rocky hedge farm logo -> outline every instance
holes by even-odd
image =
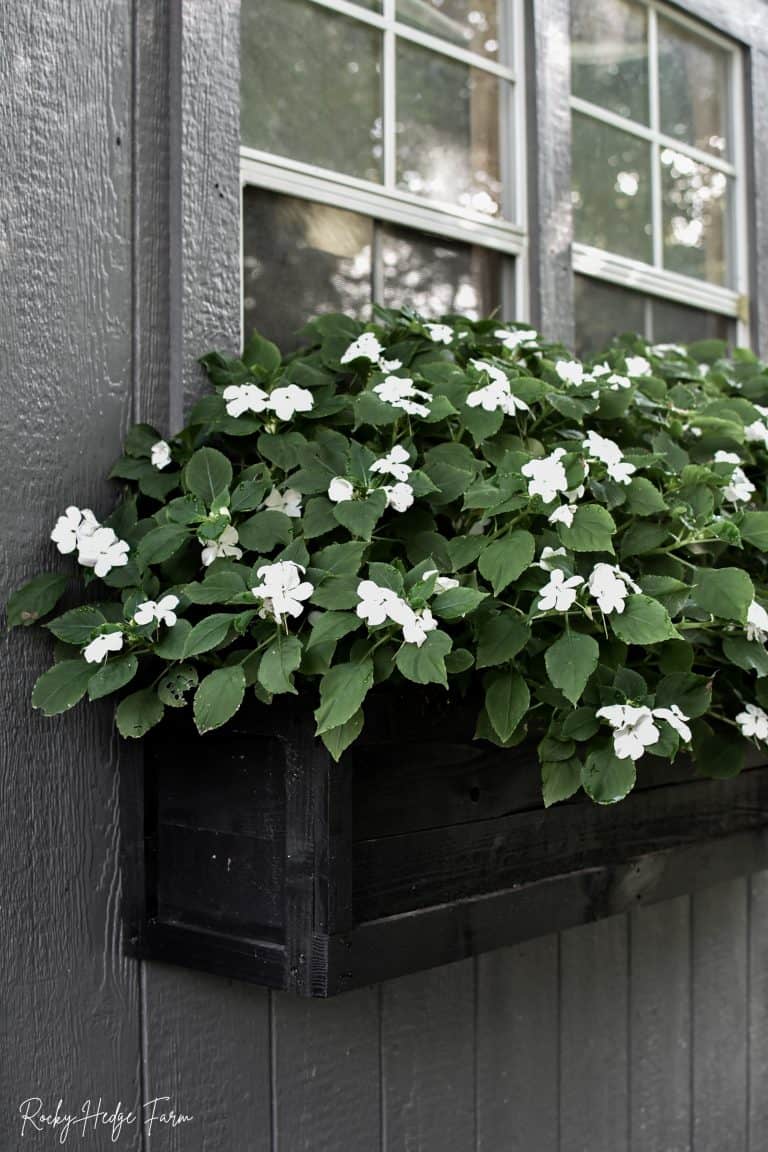
[[[50,1132],[60,1145],[65,1145],[71,1137],[82,1139],[90,1135],[117,1143],[123,1135],[142,1125],[148,1134],[155,1128],[178,1128],[193,1122],[195,1117],[179,1110],[169,1096],[158,1096],[144,1103],[139,1110],[125,1108],[120,1100],[116,1105],[105,1105],[101,1097],[96,1101],[87,1098],[75,1111],[69,1111],[61,1097],[53,1108],[41,1097],[34,1096],[24,1099],[18,1107],[21,1120],[20,1135],[29,1139],[39,1133]]]

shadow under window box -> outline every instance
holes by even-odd
[[[476,709],[427,692],[405,696],[384,693],[369,700],[364,735],[336,765],[314,735],[311,710],[301,698],[248,706],[228,727],[201,739],[184,713],[167,721],[147,742],[142,780],[127,763],[124,773],[124,838],[129,950],[132,954],[189,966],[311,996],[326,996],[586,922],[768,866],[768,770],[757,761],[731,780],[697,778],[689,760],[643,759],[636,789],[621,804],[601,807],[582,797],[544,811],[535,749],[526,745],[506,750],[472,740]]]

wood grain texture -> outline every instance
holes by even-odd
[[[692,897],[692,1115],[692,1145],[696,1152],[742,1152],[747,1143],[747,912],[748,880],[740,879],[704,890]]]
[[[154,964],[148,966],[145,984],[144,1017],[148,1024],[146,1039],[146,1100],[169,1095],[178,1110],[194,1116],[193,1121],[180,1127],[155,1126],[147,1139],[147,1152],[233,1152],[244,1147],[250,1152],[268,1152],[271,1148],[270,1121],[270,1067],[268,1037],[268,993],[240,982],[184,972],[173,966]]]
[[[768,871],[753,875],[749,888],[749,960],[748,1065],[749,1069],[748,1092],[749,1105],[748,1120],[748,1152],[759,1152],[768,1147],[768,1025]]]
[[[1,598],[36,571],[69,568],[46,538],[56,516],[67,503],[90,504],[98,515],[108,512],[115,497],[104,479],[131,414],[131,5],[114,0],[19,0],[0,9],[0,300],[0,379],[2,383],[2,489],[8,498],[0,506]],[[60,1096],[74,1107],[95,1094],[131,1108],[139,1104],[139,1050],[136,969],[122,957],[119,899],[116,745],[109,708],[80,708],[66,717],[47,721],[30,710],[30,687],[52,658],[46,639],[15,633],[0,640],[0,807],[3,824],[0,848],[4,893],[0,908],[0,949],[4,1010],[0,1066],[0,1148],[17,1147],[16,1109],[24,1096],[39,1095],[54,1107]],[[138,1150],[140,1137],[135,1129],[124,1133],[124,1148]]]
[[[560,1096],[560,1152],[628,1152],[628,981],[627,916],[623,915],[563,933],[561,937]]]
[[[470,960],[385,983],[382,987],[381,1060],[383,1125],[382,1130],[382,1152],[465,1152],[473,1147],[475,1130],[475,964]]]
[[[380,1086],[380,1017],[378,989],[362,989],[333,1000],[302,1000],[290,993],[272,993],[273,1115],[275,1142],[273,1152],[354,1152],[377,1152],[380,1147],[381,1105]]]
[[[477,996],[477,1152],[531,1152],[558,1152],[559,1112],[559,936],[551,935],[515,947],[500,950],[478,957]]]
[[[691,1105],[690,1101],[691,1061],[690,1040],[691,1016],[690,897],[685,896],[634,912],[630,917],[629,1006],[630,1018],[630,1152],[690,1152]]]

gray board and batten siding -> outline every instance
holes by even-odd
[[[168,966],[125,960],[121,947],[118,762],[136,755],[113,735],[109,708],[85,707],[51,722],[30,711],[29,690],[48,653],[42,636],[2,636],[0,802],[2,1029],[0,1036],[0,1151],[55,1147],[52,1131],[20,1135],[18,1107],[27,1096],[75,1108],[88,1098],[133,1110],[161,1095],[195,1120],[179,1128],[126,1126],[115,1147],[136,1152],[767,1152],[768,1146],[768,874],[763,873],[642,910],[327,1001],[309,1001]],[[212,344],[234,349],[239,339],[238,1],[228,0],[7,0],[0,8],[0,370],[4,392],[0,547],[7,590],[52,561],[46,534],[61,506],[77,501],[105,514],[113,497],[103,478],[132,419],[146,419],[169,431],[202,383],[194,358]],[[568,151],[567,0],[534,0],[528,11],[530,74],[538,83],[530,107],[534,322],[567,340],[572,330]],[[768,18],[764,2],[693,0],[686,6],[748,45],[753,187],[754,329],[768,345]],[[107,1135],[69,1139],[84,1148],[111,1148]]]

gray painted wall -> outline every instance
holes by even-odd
[[[72,1110],[89,1098],[129,1109],[166,1094],[195,1120],[184,1128],[125,1129],[116,1147],[133,1152],[762,1152],[768,1147],[768,873],[697,895],[322,1003],[311,1003],[175,968],[126,961],[120,946],[117,758],[133,756],[113,736],[109,709],[87,708],[50,722],[29,709],[30,686],[45,660],[44,639],[17,635],[0,640],[0,877],[0,959],[3,982],[0,1024],[0,1149],[56,1147],[52,1132],[19,1134],[18,1104],[31,1095]],[[111,498],[103,477],[134,415],[166,426],[200,384],[193,357],[209,345],[238,343],[237,0],[178,0],[169,25],[159,0],[8,0],[0,11],[0,375],[3,387],[0,528],[2,570],[9,589],[53,559],[45,537],[60,507],[73,500],[105,513]],[[565,114],[562,77],[538,97],[538,299],[545,328],[567,332],[568,233],[562,223]],[[568,11],[564,0],[533,7],[532,48],[553,67],[552,37]],[[727,19],[764,35],[765,8],[730,0]],[[761,63],[754,109],[765,142],[766,69]],[[107,1135],[90,1132],[78,1147],[110,1148]]]

